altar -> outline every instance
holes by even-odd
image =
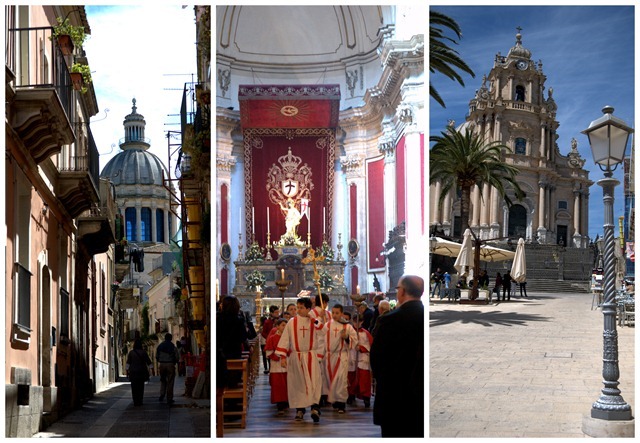
[[[314,268],[312,264],[303,262],[304,257],[308,254],[308,248],[291,246],[276,250],[277,259],[259,258],[249,253],[249,259],[235,261],[236,277],[233,288],[232,294],[238,298],[242,310],[255,315],[258,311],[264,315],[268,315],[269,306],[276,305],[282,308],[296,301],[300,292],[306,289],[312,295],[317,295],[317,287],[314,281]],[[347,261],[341,260],[325,259],[317,262],[317,270],[319,277],[320,291],[330,297],[329,308],[337,303],[344,305],[350,304],[347,289],[344,283],[344,272]],[[289,281],[284,293],[279,290],[277,282]],[[251,245],[255,250],[260,247]]]

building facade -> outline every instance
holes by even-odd
[[[87,65],[88,61],[81,44],[67,53],[52,35],[58,18],[66,19],[89,35],[90,31],[83,6],[5,6],[6,122],[5,126],[6,212],[7,242],[5,252],[5,353],[6,437],[29,437],[62,415],[81,404],[103,385],[104,362],[108,360],[107,334],[111,321],[107,307],[114,238],[115,201],[108,182],[99,180],[98,154],[88,120],[99,111],[92,84],[75,87],[70,74],[72,62]]]
[[[522,45],[522,35],[518,32],[515,43],[506,56],[497,53],[489,74],[482,77],[482,83],[469,103],[469,114],[465,122],[456,129],[463,131],[468,128],[483,136],[487,143],[499,141],[509,147],[510,151],[503,151],[504,161],[519,168],[518,182],[526,195],[523,200],[517,201],[512,191],[507,193],[514,203],[510,208],[500,199],[498,193],[487,185],[481,190],[476,186],[472,193],[469,226],[483,239],[525,238],[529,242],[579,248],[589,247],[588,227],[589,187],[593,184],[583,166],[585,162],[577,151],[577,142],[573,138],[570,146],[559,147],[556,142],[559,123],[556,119],[557,106],[553,97],[553,88],[546,89],[542,61],[533,61],[531,52]],[[440,232],[447,236],[461,237],[460,202],[454,192],[439,206],[440,183],[430,183],[431,217],[429,221],[432,232]]]

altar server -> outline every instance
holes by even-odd
[[[358,339],[355,329],[347,322],[343,321],[343,305],[336,304],[331,308],[332,318],[326,325],[326,350],[325,357],[323,361],[323,367],[328,383],[327,389],[328,395],[328,402],[340,413],[345,413],[345,405],[348,395],[349,350],[356,347]]]

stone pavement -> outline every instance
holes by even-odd
[[[585,437],[581,429],[583,415],[589,416],[592,403],[598,399],[602,387],[603,316],[600,309],[591,310],[592,294],[564,294],[530,293],[528,298],[512,297],[510,301],[489,305],[465,305],[436,301],[429,306],[429,437]],[[618,327],[618,338],[621,394],[635,415],[634,346],[635,327]]]
[[[33,436],[38,438],[57,437],[211,437],[211,399],[192,399],[181,395],[184,391],[184,377],[176,377],[174,392],[175,403],[170,407],[158,401],[160,385],[159,376],[154,376],[145,386],[143,405],[134,408],[131,396],[130,384],[126,382],[113,383],[108,390],[96,394],[79,409],[70,413],[50,426],[44,431]]]

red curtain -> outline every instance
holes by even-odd
[[[244,131],[245,151],[245,185],[246,199],[245,218],[247,229],[246,238],[251,239],[252,222],[252,207],[255,220],[255,239],[263,247],[267,242],[267,207],[269,207],[269,220],[271,236],[271,242],[278,241],[285,232],[285,217],[278,204],[270,201],[266,186],[270,169],[275,165],[279,166],[279,157],[286,156],[290,147],[293,156],[300,157],[302,165],[307,164],[312,173],[311,178],[314,188],[310,191],[311,239],[312,246],[317,247],[322,243],[323,225],[323,208],[326,208],[326,238],[331,239],[331,230],[333,190],[333,165],[335,145],[335,129],[293,130],[267,129],[248,129]],[[307,242],[308,222],[307,217],[303,217],[297,230],[298,234],[302,241]]]
[[[406,193],[405,170],[405,137],[403,136],[399,141],[396,147],[396,183],[397,205],[397,210],[396,219],[398,225],[406,220]]]
[[[384,269],[385,265],[384,257],[379,255],[383,248],[382,245],[385,241],[384,187],[384,158],[367,163],[367,203],[368,208],[367,221],[368,227],[367,231],[368,243],[368,265],[369,271]]]

